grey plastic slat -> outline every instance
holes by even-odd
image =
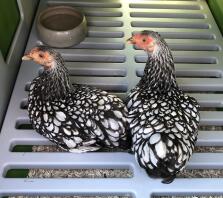
[[[11,151],[13,147],[17,145],[52,145],[52,143],[50,142],[45,138],[38,134],[33,130],[20,130],[15,132],[15,134],[18,136],[12,140],[10,149]],[[198,140],[196,145],[199,146],[222,146],[223,144],[223,131],[199,131],[199,133]]]
[[[52,179],[46,179],[42,180],[38,179],[14,179],[14,187],[13,191],[8,191],[8,186],[11,185],[12,179],[5,179],[2,188],[5,192],[4,194],[14,195],[15,194],[22,195],[26,194],[27,195],[72,195],[74,194],[72,190],[74,186],[77,188],[76,195],[109,195],[113,194],[118,195],[131,195],[134,197],[147,197],[151,194],[146,193],[144,186],[156,186],[153,192],[153,194],[165,195],[169,195],[173,194],[178,195],[186,195],[203,194],[212,195],[210,194],[220,195],[223,193],[222,188],[223,184],[222,179],[176,179],[174,183],[170,185],[173,187],[171,189],[170,186],[162,184],[160,180],[142,180],[147,178],[143,178],[139,179],[132,180],[122,179],[94,179],[94,185],[91,179],[80,179],[76,180],[72,179],[67,179],[66,185],[63,185],[64,184],[62,179],[57,179],[53,180],[55,190],[49,193],[48,186],[52,186]],[[133,185],[136,183],[141,184],[140,192],[133,190],[135,186]],[[36,189],[39,186],[39,191],[37,194]],[[197,187],[198,182],[202,188]],[[109,186],[113,186],[113,188],[109,188]],[[94,187],[96,186],[101,186],[100,187]],[[61,188],[62,185],[64,188]],[[23,189],[23,191],[20,190]]]
[[[41,0],[36,15],[48,5],[52,6],[64,4],[78,7],[85,12],[90,22],[89,31],[88,37],[80,44],[67,49],[60,49],[66,61],[71,77],[72,82],[94,85],[110,91],[125,99],[128,92],[138,81],[144,67],[146,56],[143,52],[125,44],[126,39],[134,33],[146,29],[142,27],[132,27],[132,22],[139,22],[144,26],[153,25],[148,28],[159,32],[167,41],[173,51],[176,63],[177,80],[180,86],[191,95],[197,98],[202,107],[212,107],[208,112],[205,108],[201,113],[201,126],[209,125],[209,130],[199,130],[197,146],[221,146],[223,142],[223,131],[219,129],[223,124],[223,113],[212,108],[223,108],[223,84],[222,80],[223,64],[222,51],[223,43],[221,34],[204,0],[182,1],[159,1],[142,0],[138,1],[112,0],[107,1],[103,0],[55,0],[45,1]],[[0,143],[1,147],[0,154],[0,196],[33,195],[84,195],[130,195],[137,198],[148,197],[155,195],[174,195],[223,194],[223,178],[207,178],[177,179],[170,185],[161,184],[160,179],[151,179],[146,175],[144,170],[140,169],[133,156],[127,153],[90,153],[79,155],[68,153],[30,153],[10,152],[15,145],[53,145],[49,141],[32,130],[28,129],[17,129],[15,124],[29,124],[28,115],[26,109],[21,109],[21,103],[25,105],[27,98],[27,88],[32,80],[40,71],[40,67],[33,63],[27,62],[22,62],[20,70],[0,136]],[[129,168],[133,173],[133,178],[91,179],[77,179],[73,178],[67,179],[23,179],[3,178],[6,171],[13,168],[32,168],[41,168],[45,167],[65,169],[70,168]],[[193,169],[223,169],[223,153],[195,153],[186,168]],[[27,45],[27,50],[36,45],[41,43],[36,33],[35,20]],[[217,130],[211,129],[214,125],[218,126]],[[165,28],[166,24],[174,28]],[[157,15],[161,18],[156,19]]]
[[[176,63],[204,63],[213,64],[217,63],[217,57],[220,61],[222,59],[221,52],[204,51],[200,51],[196,52],[196,54],[189,51],[173,51],[173,53],[174,59]],[[147,58],[146,55],[138,54],[135,56],[136,62],[146,62]]]
[[[88,76],[86,75],[93,76],[123,76],[123,77],[127,75],[127,69],[126,69],[124,64],[122,63],[110,63],[106,64],[106,67],[104,67],[104,63],[97,63],[97,65],[93,65],[90,63],[82,62],[76,63],[68,62],[66,63],[68,70],[69,68],[69,74],[72,75],[76,76],[79,75]]]
[[[182,90],[189,91],[213,91],[211,92],[218,91],[222,91],[223,89],[223,79],[218,79],[204,78],[198,79],[200,78],[178,78],[177,81],[180,84],[178,85],[184,89]]]
[[[99,1],[94,0],[82,1],[78,0],[80,1],[73,1],[61,0],[63,1],[59,0],[61,1],[48,1],[48,5],[52,6],[53,5],[61,5],[61,4],[65,5],[69,5],[77,7],[85,7],[89,8],[87,7],[102,8],[119,8],[121,7],[121,3],[118,1],[105,1],[107,2],[103,1],[99,0]]]
[[[200,111],[201,119],[200,123],[202,124],[200,125],[214,125],[219,126],[223,125],[223,111]],[[20,113],[17,115],[21,116],[17,119],[17,122],[26,123],[27,123],[28,125],[29,121],[28,115],[26,111],[20,110]]]
[[[124,36],[124,32],[119,29],[121,28],[111,27],[113,28],[109,27],[93,27],[93,26],[88,28],[88,36],[95,37],[93,38],[98,37],[115,38],[120,38]]]
[[[106,17],[121,17],[122,15],[122,10],[119,8],[92,8],[81,7],[82,12],[84,12],[86,16],[91,16]]]
[[[223,144],[223,131],[199,131],[198,139],[197,144],[197,146],[222,146]]]
[[[134,172],[138,173],[139,172],[144,172],[144,170],[138,169],[138,165],[132,161],[132,155],[125,153],[118,153],[118,152],[110,154],[111,153],[101,153],[96,157],[94,153],[88,154],[90,153],[80,154],[72,154],[64,152],[65,153],[51,153],[50,155],[47,153],[24,153],[11,153],[8,162],[4,167],[4,173],[9,169],[44,168],[59,169],[57,168],[63,167],[63,169],[93,169],[97,168],[129,169]],[[187,169],[222,169],[223,165],[223,157],[222,153],[194,153],[194,154],[188,164]],[[124,162],[115,160],[120,158],[121,156]],[[134,177],[138,178],[138,175],[134,175]],[[88,161],[85,161],[87,157]],[[219,160],[216,162],[216,158]],[[46,160],[41,160],[43,158]]]
[[[223,107],[223,94],[219,94],[205,93],[193,94],[195,93],[190,93],[190,95],[194,97],[198,100],[202,107]]]

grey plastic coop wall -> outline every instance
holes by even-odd
[[[223,146],[223,132],[221,128],[223,124],[223,112],[218,109],[223,107],[223,79],[222,36],[212,16],[205,0],[152,1],[148,0],[143,1],[123,0],[75,0],[71,1],[51,0],[47,1],[41,1],[36,15],[47,6],[60,5],[70,5],[80,8],[87,16],[89,30],[87,38],[80,44],[67,49],[58,49],[65,59],[70,72],[72,82],[87,84],[99,87],[124,98],[130,89],[135,86],[142,74],[146,59],[146,54],[142,51],[135,49],[131,46],[125,44],[126,39],[130,37],[132,33],[146,29],[151,29],[159,32],[166,40],[172,49],[176,64],[177,78],[180,87],[198,100],[201,105],[201,126],[209,126],[209,130],[199,130],[198,146]],[[29,124],[28,114],[25,105],[27,101],[27,89],[33,78],[38,75],[40,68],[32,62],[22,62],[21,66],[2,129],[0,137],[0,196],[33,195],[56,195],[60,196],[71,195],[127,195],[139,198],[145,198],[154,195],[198,195],[223,194],[223,178],[178,178],[170,185],[162,184],[160,179],[152,179],[147,176],[144,170],[140,169],[132,155],[127,153],[91,153],[83,154],[61,153],[52,153],[12,152],[12,148],[17,145],[50,145],[49,141],[32,130],[23,128],[23,124]],[[29,169],[31,168],[70,169],[93,168],[130,169],[133,173],[133,178],[93,178],[71,178],[67,179],[57,178],[52,179],[30,178],[5,178],[6,172],[11,169]],[[195,153],[188,164],[187,169],[223,169],[223,153]],[[35,20],[27,44],[27,50],[41,43],[37,34],[36,35]]]
[[[27,41],[27,39],[35,10],[36,6],[38,2],[37,0],[30,1],[28,0],[17,0],[17,4],[20,12],[20,21],[15,34],[13,41],[12,41],[10,49],[5,60],[4,59],[1,52],[0,53],[0,108],[0,127],[1,129],[1,125],[4,118],[5,111],[9,101],[12,90],[21,61],[20,58],[22,54],[24,51]],[[3,31],[5,30],[0,30]]]

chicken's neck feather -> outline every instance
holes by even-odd
[[[177,88],[177,84],[175,74],[174,63],[172,54],[170,50],[166,44],[165,43],[161,43],[158,50],[152,54],[148,54],[148,59],[144,70],[144,74],[140,81],[138,85],[143,88],[157,91],[163,93],[170,91],[171,88]]]

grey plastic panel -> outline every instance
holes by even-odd
[[[52,0],[40,2],[38,12],[48,6],[65,4],[75,6],[83,10],[87,16],[89,28],[88,37],[80,44],[69,49],[59,49],[65,59],[70,72],[72,82],[93,85],[107,90],[118,95],[124,99],[131,88],[135,86],[143,72],[146,56],[144,52],[124,43],[133,33],[146,29],[152,29],[161,33],[172,49],[176,63],[177,80],[182,89],[197,98],[202,107],[201,114],[201,125],[209,127],[199,131],[198,146],[223,146],[223,113],[221,109],[223,105],[223,54],[222,50],[223,44],[222,37],[205,1],[201,0],[186,1],[182,0],[175,1],[147,0],[136,1],[130,0],[75,0],[71,1]],[[133,156],[127,153],[90,153],[84,154],[60,153],[32,153],[10,152],[15,145],[50,145],[49,141],[30,129],[24,129],[22,125],[30,123],[26,109],[28,87],[33,78],[41,71],[40,67],[30,62],[22,62],[21,67],[11,99],[0,137],[0,196],[17,195],[56,195],[60,196],[71,195],[128,195],[138,198],[145,198],[154,195],[198,195],[223,194],[223,178],[179,178],[169,185],[162,184],[160,179],[150,179],[136,163]],[[89,169],[102,168],[122,169],[126,168],[133,171],[133,178],[81,179],[61,179],[5,178],[4,176],[9,169],[25,169],[27,168],[57,168],[66,169],[71,168],[76,169],[85,168]],[[188,164],[188,169],[223,169],[223,153],[195,153]],[[27,44],[27,50],[41,42],[36,34],[35,21]]]
[[[37,0],[33,0],[32,2],[26,0],[20,1],[22,0],[17,0],[18,7],[20,12],[20,21],[18,26],[8,54],[5,62],[0,51],[0,89],[1,90],[0,97],[0,129],[4,118],[4,116],[9,100],[13,87],[19,67],[21,62],[20,57],[22,54],[26,45],[26,40],[28,36],[32,21],[36,6],[38,2]]]

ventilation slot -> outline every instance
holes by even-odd
[[[203,14],[197,13],[169,13],[153,12],[131,12],[130,15],[131,17],[146,18],[173,18],[177,19],[175,18],[190,19],[205,19],[205,16]]]
[[[20,108],[23,109],[27,109],[28,107],[28,99],[23,99],[21,103],[20,104]]]
[[[159,31],[159,33],[163,38],[168,39],[192,39],[201,40],[205,39],[209,40],[213,40],[215,39],[215,35],[211,33],[206,33],[202,32],[196,33],[198,32],[175,32],[177,31],[173,32],[165,32],[157,30],[155,31]],[[133,34],[139,33],[139,31],[134,31]],[[143,28],[142,30],[144,30]]]
[[[195,29],[209,29],[209,24],[205,23],[201,23],[183,22],[163,22],[145,21],[135,21],[131,22],[132,27],[136,27],[155,28],[178,28]]]
[[[176,63],[180,63],[195,64],[216,64],[217,62],[216,58],[212,57],[183,57],[178,56],[174,57],[174,59],[175,64]],[[135,57],[135,61],[138,63],[146,63],[148,57],[144,55],[136,55]]]
[[[32,152],[33,151],[32,147],[33,149],[33,145],[16,145],[11,148],[11,152]]]
[[[215,71],[208,71],[204,70],[206,71],[198,70],[190,71],[182,69],[179,72],[176,68],[176,76],[179,78],[189,78],[187,77],[194,78],[220,78],[222,77],[222,73],[220,70],[219,72]],[[138,69],[136,70],[136,74],[138,77],[142,77],[144,73],[144,69]]]
[[[48,6],[64,5],[68,5],[76,7],[84,7],[89,8],[87,7],[96,8],[120,8],[122,4],[113,2],[112,3],[108,2],[96,1],[75,1],[77,2],[71,1],[73,2],[69,1],[64,0],[64,1],[60,2],[62,3],[58,3],[55,1],[49,1],[47,2]]]
[[[25,86],[25,89],[24,90],[28,92],[29,91],[31,82],[27,82]]]
[[[29,176],[29,178],[109,178],[129,178],[133,177],[133,175],[131,171],[127,169],[48,169],[40,168],[38,169],[12,169],[8,170],[5,176],[7,178],[23,178]],[[93,174],[97,171],[97,175]]]
[[[213,45],[197,44],[176,44],[168,43],[168,45],[172,51],[218,51],[220,50],[220,46],[218,45]],[[138,47],[134,46],[134,48],[137,50],[141,50]]]
[[[132,8],[141,8],[146,9],[144,8],[153,9],[170,9],[187,10],[200,10],[200,6],[196,5],[177,4],[167,4],[162,2],[162,3],[160,2],[159,4],[147,3],[130,3],[129,7]]]
[[[217,146],[219,147],[207,146],[202,146],[204,147],[201,146],[197,147],[199,146],[195,147],[195,152],[198,153],[208,153],[206,152],[211,153],[223,153],[223,147]]]
[[[50,153],[54,153],[68,152],[62,149],[45,139],[42,140],[44,141],[37,140],[39,141],[33,142],[31,143],[33,144],[26,144],[27,142],[23,141],[25,140],[20,141],[16,140],[18,141],[12,143],[10,151],[13,152],[35,152]],[[127,151],[120,148],[103,148],[96,152],[125,152]]]
[[[28,118],[26,119],[18,119],[16,122],[15,128],[21,130],[32,130],[33,128]]]
[[[223,123],[222,126],[218,126],[208,125],[203,125],[199,127],[200,130],[205,131],[219,131],[219,132],[223,131]]]
[[[105,78],[101,77],[97,77],[97,79],[96,79],[93,77],[82,76],[80,77],[71,77],[71,82],[77,84],[84,84],[88,85],[102,89],[106,91],[113,92],[126,92],[128,89],[128,85],[125,79],[120,78],[116,77],[107,77]]]
[[[176,176],[178,177],[176,178],[223,178],[223,170],[206,169],[194,169],[190,170],[186,169],[187,170],[184,170]]]

